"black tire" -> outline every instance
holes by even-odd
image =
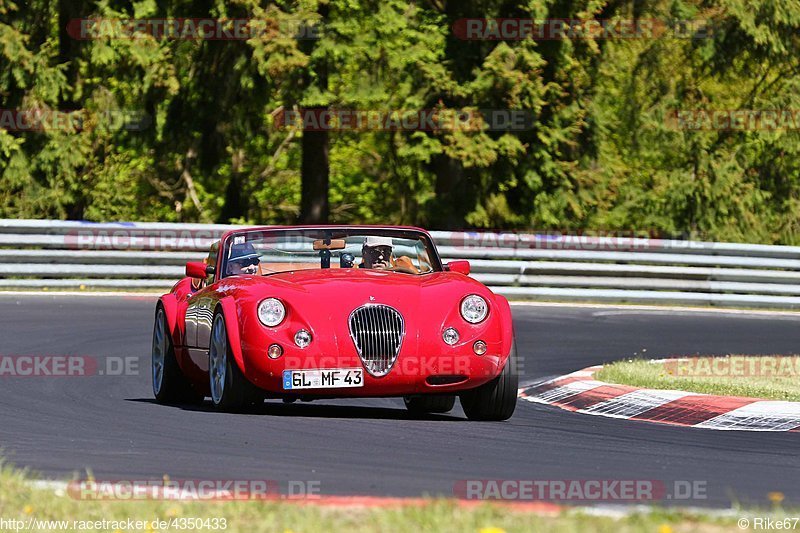
[[[474,389],[461,393],[460,398],[463,409],[468,419],[479,421],[503,421],[511,417],[516,407],[518,390],[517,355],[516,344],[513,340],[511,351],[501,374],[496,378]]]
[[[406,407],[409,412],[416,414],[445,413],[449,412],[454,408],[456,397],[453,395],[447,395],[443,396],[410,396],[404,397],[404,402]]]
[[[153,339],[151,357],[151,373],[153,390],[156,401],[161,404],[197,404],[202,403],[204,397],[194,389],[182,372],[177,361],[171,336],[163,307],[159,305],[156,312],[153,334]]]
[[[209,347],[209,382],[211,389],[212,404],[221,411],[232,412],[239,412],[250,409],[263,403],[264,397],[262,392],[245,378],[232,356],[229,343],[223,314],[218,310],[214,316]],[[216,379],[221,384],[221,388],[215,388]],[[220,370],[224,367],[224,375],[220,375]]]

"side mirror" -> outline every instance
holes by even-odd
[[[207,275],[207,265],[202,262],[186,262],[185,272],[186,276],[195,279],[205,279]]]
[[[471,269],[469,261],[465,260],[459,260],[455,261],[451,261],[445,265],[446,270],[459,273],[466,275],[470,274]]]

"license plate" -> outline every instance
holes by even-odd
[[[363,369],[357,368],[344,368],[340,369],[289,370],[283,371],[283,390],[309,389],[362,387],[364,383],[363,376]]]

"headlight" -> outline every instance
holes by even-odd
[[[265,326],[272,327],[279,325],[284,320],[286,313],[285,308],[281,301],[275,298],[267,298],[260,303],[258,307],[258,315],[259,319]]]
[[[475,295],[470,295],[462,300],[460,308],[461,316],[468,322],[474,324],[481,322],[486,318],[488,311],[488,306],[486,301],[481,296]]]

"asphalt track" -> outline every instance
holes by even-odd
[[[319,481],[322,493],[386,496],[452,495],[455,482],[468,479],[602,480],[658,480],[670,487],[674,480],[702,482],[707,497],[679,502],[690,506],[729,507],[731,502],[764,503],[770,491],[784,492],[787,504],[800,504],[800,443],[799,434],[701,430],[588,416],[521,401],[513,418],[504,424],[467,422],[458,406],[452,415],[413,419],[397,399],[335,400],[289,405],[270,401],[256,414],[237,415],[217,413],[208,406],[194,410],[153,404],[148,371],[154,300],[149,298],[1,295],[2,355],[74,355],[139,358],[139,374],[115,377],[0,377],[0,448],[7,461],[54,479],[65,479],[91,471],[97,479],[156,479],[167,473],[173,479],[255,479]],[[526,382],[638,354],[655,357],[703,354],[788,354],[800,352],[800,319],[789,317],[569,307],[514,306],[515,325]]]

